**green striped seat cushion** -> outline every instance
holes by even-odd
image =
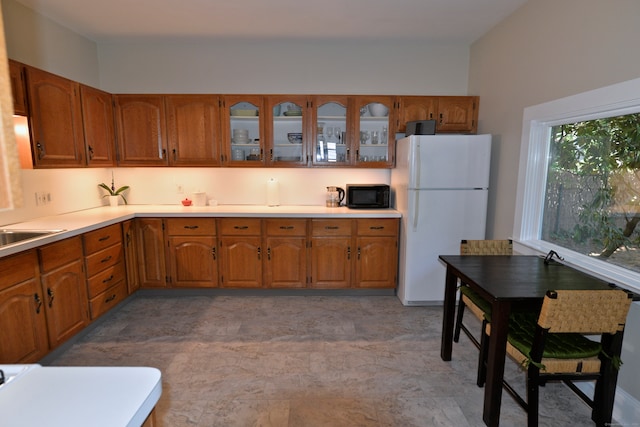
[[[468,286],[464,285],[460,287],[460,292],[473,302],[477,306],[485,313],[485,318],[489,323],[491,320],[491,310],[492,312],[491,304],[485,300],[476,292]]]

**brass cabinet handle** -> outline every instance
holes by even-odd
[[[49,300],[48,305],[51,309],[52,307],[52,306],[54,298],[54,292],[49,288],[47,288],[47,295],[49,296]]]
[[[102,283],[107,283],[111,281],[111,279],[112,281],[114,277],[115,276],[111,275],[110,276],[102,281]]]
[[[294,229],[294,226],[280,226],[279,228],[283,230],[289,230]]]
[[[184,227],[185,229],[194,230],[199,228],[199,226],[195,225],[185,225]]]
[[[91,145],[88,146],[89,159],[92,160],[94,156],[94,151]]]
[[[234,226],[234,229],[243,230],[245,230],[249,228],[248,226]]]
[[[101,242],[108,240],[110,237],[110,235],[108,235],[103,237],[102,237],[98,239]]]
[[[325,229],[330,230],[335,230],[339,229],[339,226],[325,226]]]
[[[39,314],[41,309],[42,303],[42,301],[38,293],[35,293],[34,296],[34,300],[36,304],[36,314]]]
[[[350,260],[351,258],[351,250],[350,245],[347,249],[347,259]]]
[[[369,228],[372,230],[383,230],[384,228],[384,226],[370,226]]]
[[[37,142],[36,145],[36,147],[38,151],[38,159],[40,160],[44,157],[45,153],[45,150],[44,146],[41,142]]]
[[[212,256],[214,261],[215,261],[217,256],[216,251],[216,247],[212,247]]]
[[[112,295],[105,299],[105,303],[108,303],[112,301],[116,298],[116,294],[112,294]]]
[[[110,261],[112,258],[112,256],[110,255],[100,261],[102,263],[104,263]]]

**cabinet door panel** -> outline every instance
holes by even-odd
[[[44,296],[50,347],[54,348],[83,329],[88,323],[88,299],[84,273],[82,266],[82,259],[73,262],[42,276],[42,287]]]
[[[401,96],[398,101],[399,107],[397,123],[397,132],[406,132],[406,124],[408,121],[431,120],[436,120],[437,118],[438,97],[420,96]]]
[[[166,287],[166,269],[164,247],[164,239],[161,219],[150,218],[148,219],[136,219],[137,224],[137,240],[136,244],[138,252],[139,270],[138,268],[140,287]]]
[[[171,270],[171,285],[174,287],[213,287],[217,286],[218,277],[217,266],[217,257],[216,238],[208,236],[197,237],[193,236],[175,236],[169,238]]]
[[[397,256],[398,250],[396,237],[361,237],[357,239],[356,250],[356,271],[355,286],[362,288],[394,288],[396,285],[397,269]]]
[[[87,162],[88,166],[102,167],[115,165],[115,138],[114,117],[112,95],[108,93],[81,84],[80,88],[86,153]]]
[[[311,264],[311,286],[315,288],[345,288],[350,287],[351,277],[351,237],[312,237]]]
[[[220,132],[219,101],[216,96],[194,95],[172,95],[166,97],[167,128],[169,148],[169,161],[171,165],[182,166],[215,166],[220,164],[220,151],[219,144]]]
[[[24,73],[24,66],[16,61],[10,60],[9,59],[10,81],[13,98],[14,114],[24,116],[28,115],[25,84]]]
[[[34,363],[48,353],[48,343],[44,305],[44,300],[38,279],[31,279],[0,291],[0,319],[2,319],[2,326],[0,330],[0,364],[29,363]]]
[[[306,286],[306,271],[307,267],[306,246],[306,237],[267,237],[266,242],[267,252],[265,266],[265,282],[269,288],[297,288]]]
[[[31,130],[33,138],[32,142],[35,162],[35,167],[77,167],[84,165],[84,141],[81,108],[78,91],[79,83],[27,66],[28,77]]]
[[[122,226],[124,251],[125,255],[126,273],[128,293],[131,294],[140,288],[140,284],[138,278],[138,265],[137,244],[136,240],[137,234],[137,226],[135,220],[130,220],[123,222]]]
[[[162,166],[167,165],[165,112],[164,99],[159,95],[116,95],[116,118],[118,142],[119,165],[136,166]]]
[[[441,133],[447,132],[452,133],[477,133],[478,97],[466,96],[462,96],[458,97],[454,96],[438,97],[438,120],[436,132]]]
[[[220,285],[223,287],[230,287],[251,288],[262,287],[262,267],[261,238],[249,236],[225,236],[220,238],[220,272],[221,278]]]

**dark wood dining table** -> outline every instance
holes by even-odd
[[[441,349],[441,359],[449,362],[452,357],[452,346],[458,279],[469,285],[492,306],[491,329],[487,365],[487,375],[484,394],[483,419],[486,425],[493,427],[499,424],[509,316],[512,308],[534,308],[538,306],[548,290],[557,290],[574,289],[585,290],[610,289],[612,285],[607,282],[557,262],[545,263],[543,258],[536,256],[499,256],[440,255],[439,259],[446,265],[446,271]],[[615,395],[615,378],[612,386],[606,388],[603,399],[607,408],[612,408]],[[621,340],[613,350],[620,354]]]

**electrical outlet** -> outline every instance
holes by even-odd
[[[176,184],[176,193],[178,194],[182,194],[184,193],[184,189],[182,184]]]
[[[52,200],[50,192],[46,192],[42,191],[40,192],[36,192],[35,195],[36,206],[41,206],[49,204]]]

